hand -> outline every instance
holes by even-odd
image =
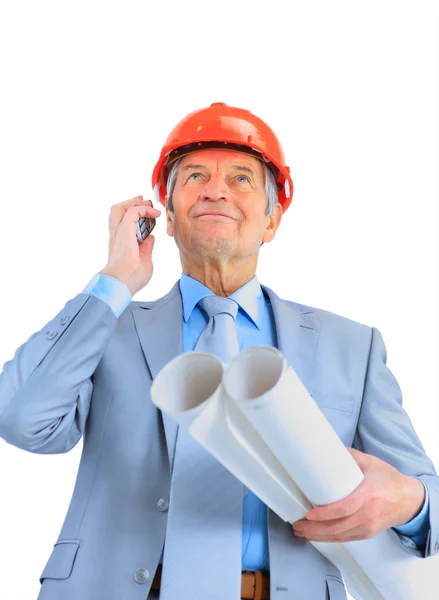
[[[151,234],[141,243],[137,242],[136,227],[136,222],[142,217],[156,218],[161,215],[161,211],[153,207],[151,201],[145,201],[141,195],[131,199],[112,206],[109,219],[110,238],[109,243],[109,254],[107,265],[99,273],[113,277],[125,283],[133,295],[149,283],[153,273],[152,253],[155,237]]]
[[[292,524],[296,536],[305,536],[309,541],[332,542],[344,542],[368,539],[389,528],[407,523],[418,514],[425,501],[425,490],[421,481],[403,474],[391,465],[374,456],[359,451],[353,448],[347,448],[363,472],[364,478],[361,484],[347,497],[337,502],[315,508],[308,512],[305,518]]]

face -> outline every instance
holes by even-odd
[[[214,259],[224,262],[233,258],[242,258],[258,252],[261,242],[268,242],[272,240],[280,223],[282,212],[280,202],[271,216],[264,215],[267,205],[265,190],[263,165],[260,160],[248,154],[233,150],[217,149],[206,149],[190,153],[181,159],[178,169],[176,182],[172,197],[174,214],[166,210],[168,236],[173,236],[181,253],[188,256],[195,255],[203,260]]]

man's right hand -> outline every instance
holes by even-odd
[[[109,247],[109,256],[106,266],[98,273],[113,277],[125,283],[133,295],[148,284],[153,274],[152,252],[155,238],[151,233],[141,244],[137,240],[136,222],[142,217],[156,218],[161,215],[161,211],[153,207],[151,201],[145,201],[141,195],[131,199],[112,206],[109,219],[109,230],[110,234]]]

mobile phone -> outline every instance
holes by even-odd
[[[156,219],[152,218],[142,217],[136,222],[137,228],[137,241],[140,243],[144,241],[152,231],[154,228],[156,223]]]

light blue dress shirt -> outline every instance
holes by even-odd
[[[237,302],[239,306],[236,323],[240,351],[250,346],[259,345],[269,345],[277,347],[275,324],[270,301],[264,296],[256,275],[251,280],[229,296]],[[242,555],[242,569],[268,571],[269,565],[267,507],[250,489],[243,502]],[[182,273],[179,285],[182,299],[183,317],[183,352],[193,351],[200,335],[208,321],[207,316],[197,305],[198,301],[205,296],[214,295],[212,291],[200,282],[187,275]],[[84,291],[101,299],[109,305],[117,318],[121,315],[131,301],[132,295],[129,289],[123,282],[106,275],[101,275],[96,285],[90,289],[87,285]],[[429,490],[422,481],[426,494],[425,502],[420,512],[407,524],[393,528],[399,533],[411,538],[418,547],[425,543],[429,527]]]

